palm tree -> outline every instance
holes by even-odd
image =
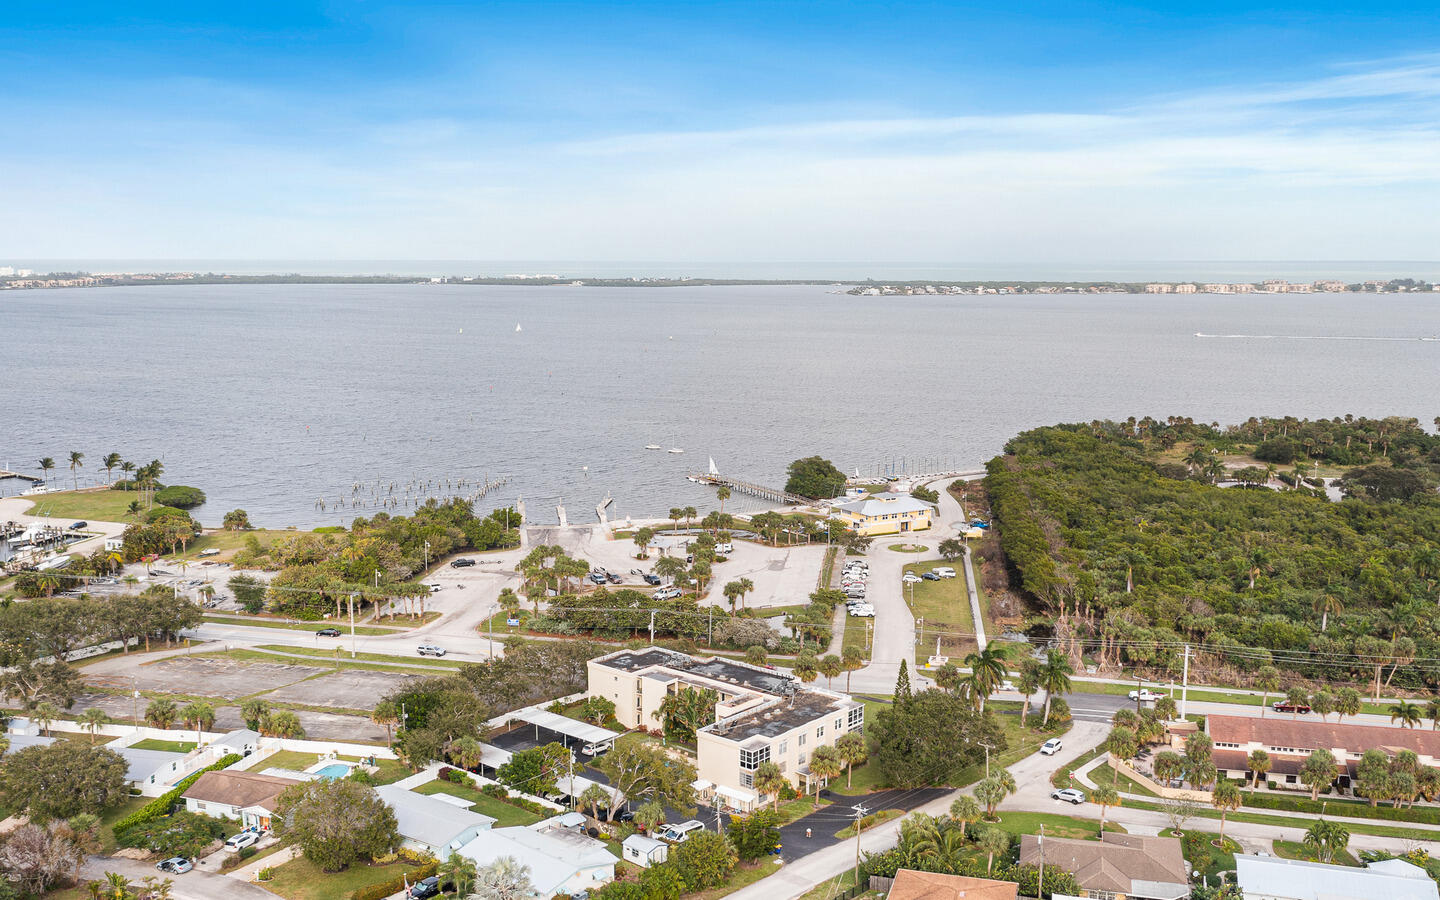
[[[673,524],[672,531],[678,531],[678,523],[680,519],[684,518],[684,509],[679,507],[670,508],[669,515]]]
[[[738,581],[732,581],[725,584],[721,592],[728,602],[733,613],[736,602],[742,593]]]
[[[102,466],[107,473],[107,484],[113,479],[113,470],[120,465],[122,458],[118,453],[112,452],[103,457]]]
[[[1100,806],[1101,810],[1100,832],[1103,833],[1106,822],[1107,810],[1112,806],[1117,807],[1122,804],[1122,800],[1117,791],[1112,787],[1103,785],[1096,788],[1090,795],[1090,801]]]
[[[1276,667],[1269,665],[1259,667],[1254,678],[1255,686],[1262,690],[1262,699],[1261,710],[1263,719],[1268,705],[1268,694],[1277,691],[1280,685],[1280,674]]]
[[[305,731],[296,712],[285,710],[279,710],[266,713],[260,724],[260,732],[265,735],[283,738],[300,739],[304,737]]]
[[[101,709],[97,707],[92,707],[83,711],[77,720],[91,735],[91,743],[93,744],[100,728],[110,722],[110,717]]]
[[[452,851],[447,859],[439,865],[437,873],[443,882],[448,882],[454,886],[458,897],[467,897],[475,883],[477,875],[477,867],[475,862],[470,858],[460,855],[457,851]]]
[[[811,774],[821,779],[815,790],[815,804],[818,809],[821,789],[830,779],[837,777],[845,769],[845,764],[837,750],[833,746],[823,745],[815,748],[811,756],[809,765]]]
[[[1347,687],[1341,689],[1336,695],[1335,710],[1338,714],[1337,721],[1343,721],[1344,715],[1358,715],[1362,708],[1362,700],[1359,692],[1355,688]]]
[[[78,451],[71,451],[69,454],[69,467],[72,472],[72,476],[74,479],[74,488],[78,491],[78,469],[83,467],[83,462],[84,454]]]
[[[978,841],[981,850],[987,854],[987,876],[993,873],[993,862],[996,855],[1004,853],[1010,848],[1011,838],[1008,832],[999,827],[989,826],[980,831]]]
[[[1432,697],[1427,701],[1426,708],[1426,718],[1432,719],[1432,730],[1440,730],[1440,697]]]
[[[30,718],[40,727],[42,734],[48,736],[50,727],[60,714],[59,709],[52,703],[48,701],[41,701],[31,712]]]
[[[687,523],[687,529],[688,531],[691,527],[692,520],[699,514],[696,508],[692,506],[683,507],[682,513]]]
[[[1004,680],[1008,673],[1006,665],[1008,650],[1002,645],[992,645],[966,656],[964,662],[971,670],[969,682],[979,711],[983,713],[985,702]]]
[[[203,739],[203,733],[214,725],[216,714],[213,705],[207,701],[197,700],[186,705],[179,713],[180,719],[188,726],[196,727],[197,733],[197,746]]]
[[[123,480],[128,479],[131,473],[135,471],[136,466],[132,461],[125,460],[118,464],[124,478]]]
[[[819,673],[827,678],[827,688],[831,687],[833,683],[833,678],[839,675],[843,670],[843,664],[840,657],[833,654],[828,654],[819,660],[818,667]]]
[[[1420,724],[1424,717],[1420,705],[1413,702],[1402,699],[1395,704],[1389,707],[1390,719],[1393,724],[1398,720],[1403,728],[1412,728]]]
[[[452,763],[466,770],[473,770],[480,765],[483,755],[483,748],[479,741],[470,736],[463,736],[451,742],[449,746],[449,756]]]
[[[664,822],[667,814],[662,804],[654,800],[648,800],[635,809],[634,821],[637,826],[642,828],[645,832],[653,835],[658,825]]]
[[[610,795],[606,788],[597,783],[592,783],[585,788],[576,798],[577,805],[590,808],[590,818],[598,820],[598,809],[601,804],[609,805],[611,801]]]
[[[153,727],[160,729],[168,729],[174,722],[178,713],[175,703],[168,698],[162,697],[151,701],[147,707],[144,716],[146,721]]]
[[[845,672],[847,680],[846,685],[846,692],[849,693],[851,689],[851,674],[865,666],[863,651],[858,646],[849,646],[842,649],[842,666]]]
[[[1262,749],[1255,749],[1247,756],[1247,766],[1252,776],[1252,790],[1258,786],[1258,781],[1271,769],[1272,763],[1268,753]]]
[[[781,790],[789,783],[787,778],[780,770],[777,764],[768,761],[760,764],[756,769],[753,776],[753,787],[761,795],[772,795],[773,799],[772,809],[778,811],[778,806]]]
[[[1041,727],[1047,725],[1053,698],[1056,693],[1067,693],[1071,688],[1070,676],[1074,670],[1062,652],[1052,649],[1047,652],[1046,659],[1038,670],[1039,687],[1047,693]]]
[[[1227,815],[1241,807],[1242,803],[1242,798],[1240,790],[1234,783],[1227,780],[1218,781],[1212,791],[1211,805],[1220,813],[1220,825],[1219,836],[1221,845],[1224,845],[1224,832]]]
[[[1324,594],[1315,600],[1313,607],[1315,611],[1321,614],[1322,618],[1321,628],[1322,634],[1326,631],[1328,624],[1328,617],[1333,614],[1338,616],[1343,610],[1343,604],[1338,597],[1332,594]]]
[[[719,511],[723,516],[725,502],[732,497],[730,486],[722,484],[717,489],[717,495],[720,505]]]
[[[983,818],[983,811],[975,798],[967,794],[962,794],[953,801],[950,808],[950,817],[964,827],[977,823]]]
[[[851,787],[854,765],[865,763],[868,757],[868,750],[864,736],[857,732],[848,732],[839,737],[836,741],[835,747],[846,767],[847,779],[847,790]]]
[[[1017,686],[1017,690],[1024,698],[1021,710],[1021,726],[1026,728],[1026,722],[1031,706],[1031,698],[1040,691],[1039,675],[1040,667],[1034,659],[1027,659],[1021,664]]]
[[[393,727],[398,721],[398,712],[395,702],[388,700],[381,700],[372,711],[370,718],[373,723],[385,727],[387,735],[387,747],[393,747],[392,731]]]
[[[810,684],[819,676],[818,662],[812,653],[806,651],[797,657],[792,669],[793,674],[803,683]]]
[[[1291,707],[1292,715],[1292,719],[1298,718],[1298,715],[1301,708],[1309,705],[1310,699],[1309,694],[1302,686],[1296,685],[1287,690],[1286,695],[1286,704]]]
[[[56,464],[53,458],[49,457],[44,457],[39,462],[39,467],[42,472],[42,478],[48,481],[48,472],[54,469]]]

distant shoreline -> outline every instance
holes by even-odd
[[[1333,279],[1299,282],[1265,280],[1254,282],[1207,283],[1191,281],[1139,282],[1067,280],[800,279],[668,278],[664,277],[592,278],[551,275],[524,275],[492,277],[369,275],[236,274],[179,272],[149,273],[140,272],[95,274],[80,272],[54,272],[46,274],[0,275],[0,291],[165,285],[394,284],[549,287],[829,286],[833,293],[863,296],[897,296],[979,294],[1087,294],[1108,293],[1173,295],[1210,294],[1342,293],[1420,293],[1440,291],[1440,284],[1406,278],[1376,279],[1350,283]]]

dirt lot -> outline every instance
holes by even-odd
[[[386,695],[398,687],[427,676],[419,675],[414,676],[367,670],[348,670],[329,674],[303,682],[287,685],[266,695],[266,699],[274,701],[319,706],[370,710]]]
[[[274,690],[323,673],[328,670],[311,666],[264,663],[246,663],[228,659],[176,656],[147,665],[138,665],[123,671],[88,676],[87,680],[101,687],[124,690],[161,691],[235,699],[260,692]],[[319,704],[330,702],[322,696],[320,700],[304,701]]]

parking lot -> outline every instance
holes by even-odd
[[[100,687],[125,690],[159,691],[234,699],[281,688],[324,673],[327,669],[310,666],[275,663],[248,663],[222,658],[178,656],[143,665],[136,665],[123,670],[88,676],[86,680]],[[326,700],[322,694],[315,694],[314,704],[325,704]]]

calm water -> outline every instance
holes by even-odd
[[[374,508],[353,509],[354,483],[397,483],[397,497],[411,481],[509,476],[486,507],[525,497],[531,520],[552,522],[561,497],[573,521],[594,521],[593,507],[609,491],[619,516],[663,514],[674,505],[714,506],[713,493],[683,479],[713,456],[723,472],[778,486],[790,459],[819,452],[849,471],[906,464],[978,466],[1020,429],[1061,421],[1180,414],[1228,423],[1256,414],[1410,414],[1428,423],[1440,410],[1440,343],[1417,340],[1440,334],[1440,295],[1191,296],[850,297],[818,287],[640,288],[283,285],[165,287],[16,292],[0,295],[0,464],[34,473],[40,456],[54,456],[63,468],[51,480],[68,485],[67,452],[82,449],[90,476],[111,449],[136,462],[163,457],[167,482],[199,485],[211,500],[198,514],[209,524],[237,505],[268,526],[338,524]],[[1196,334],[1365,338],[1326,340],[1273,337],[1198,338]],[[683,447],[683,456],[642,450],[647,443]]]

